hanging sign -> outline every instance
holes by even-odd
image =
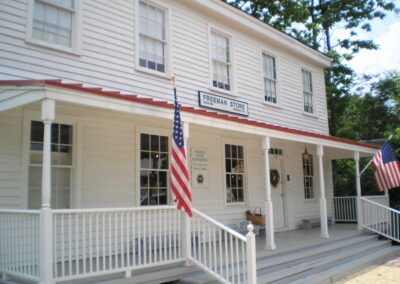
[[[199,104],[200,106],[223,111],[243,115],[248,117],[248,103],[240,101],[208,93],[200,91],[198,92],[199,100]]]
[[[192,186],[197,187],[207,187],[209,183],[208,178],[208,162],[207,151],[206,149],[196,148],[191,148],[191,174]]]

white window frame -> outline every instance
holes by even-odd
[[[303,114],[304,114],[308,116],[316,117],[316,104],[315,100],[316,100],[315,96],[314,83],[314,75],[312,71],[310,69],[306,68],[302,67],[304,68],[301,68],[301,80],[302,92],[302,96],[303,106],[302,104]],[[312,91],[311,93],[305,90],[304,82],[303,77],[303,72],[307,72],[311,74],[311,83]],[[313,112],[306,112],[305,109],[305,96],[306,92],[307,94],[311,94],[312,98],[312,104]]]
[[[74,0],[75,7],[74,9],[70,9],[63,7],[57,5],[51,2],[44,0],[28,0],[27,19],[27,24],[26,39],[25,39],[27,43],[67,53],[80,56],[81,54],[81,40],[82,18],[82,9],[84,0]],[[50,5],[64,9],[72,12],[72,18],[71,47],[56,44],[43,40],[33,38],[32,32],[33,26],[33,22],[34,8],[37,1]]]
[[[73,138],[72,143],[73,147],[72,164],[72,175],[70,197],[70,209],[82,207],[81,200],[81,160],[82,162],[81,153],[81,122],[76,118],[70,116],[57,114],[53,123],[71,125],[73,128]],[[23,173],[22,172],[23,180],[24,198],[23,203],[27,209],[29,205],[28,195],[29,197],[29,188],[28,184],[30,160],[30,145],[31,123],[33,121],[42,121],[40,112],[28,110],[24,110],[23,115],[23,149],[22,153]]]
[[[316,200],[315,180],[316,178],[315,172],[315,168],[314,153],[309,153],[310,156],[311,154],[311,160],[312,171],[313,175],[305,175],[304,172],[304,167],[303,152],[301,158],[302,167],[303,175],[302,173],[303,181],[303,197],[305,201],[312,201]],[[306,177],[312,178],[312,189],[311,187],[313,197],[311,198],[306,198],[306,187],[304,181]]]
[[[167,185],[167,205],[171,205],[171,199],[170,176],[170,168],[171,154],[172,146],[171,148],[172,141],[171,137],[172,137],[170,130],[162,128],[158,128],[140,125],[136,126],[136,127],[136,152],[135,150],[136,156],[135,158],[136,162],[136,195],[135,200],[136,198],[136,204],[138,207],[159,206],[166,206],[164,205],[153,205],[141,206],[140,201],[141,192],[140,189],[140,173],[141,169],[140,158],[140,134],[146,134],[162,136],[168,136],[168,162]]]
[[[162,5],[163,1],[147,0],[136,0],[135,3],[135,70],[164,78],[170,79],[172,72],[171,46],[170,33],[171,29],[170,22],[171,24],[170,13],[170,9],[167,7]],[[140,66],[139,62],[140,58],[140,44],[139,40],[140,36],[139,25],[140,25],[139,6],[140,1],[148,5],[153,6],[159,9],[164,11],[165,15],[165,72],[161,72],[144,67]]]
[[[210,74],[209,78],[210,90],[224,94],[235,96],[236,92],[235,75],[235,68],[234,61],[235,63],[234,54],[234,41],[232,35],[222,31],[222,29],[220,28],[209,25],[208,41],[209,43],[209,66]],[[230,90],[227,90],[216,87],[213,86],[213,68],[212,47],[212,32],[228,38],[229,44],[229,54],[230,60],[229,64],[230,68],[230,78],[229,76],[230,84]]]
[[[223,159],[222,166],[223,166],[222,171],[222,185],[223,190],[222,194],[225,206],[225,207],[246,206],[248,205],[248,165],[247,161],[248,161],[247,145],[246,140],[226,138],[222,138],[222,161]],[[226,144],[239,146],[243,146],[244,164],[244,172],[243,177],[244,175],[243,188],[243,196],[244,202],[227,202],[227,193],[226,174],[227,174],[226,170],[226,166],[225,147]]]
[[[280,87],[280,60],[279,56],[272,52],[268,51],[264,49],[261,49],[261,72],[262,94],[262,100],[263,104],[274,107],[281,108],[282,106],[282,101]],[[276,84],[276,98],[277,102],[276,103],[270,102],[265,100],[265,92],[266,90],[264,80],[266,78],[264,75],[264,55],[269,56],[275,58],[275,65],[276,79],[274,80]]]

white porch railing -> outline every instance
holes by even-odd
[[[363,217],[363,227],[369,230],[379,234],[395,241],[400,242],[400,231],[399,227],[400,223],[400,211],[395,210],[379,203],[365,198],[361,198],[362,209]]]
[[[357,220],[357,197],[352,196],[349,196],[345,197],[333,197],[334,203],[335,221],[340,222],[356,222]]]
[[[39,211],[29,210],[0,210],[0,271],[2,274],[15,275],[30,280],[35,281],[39,281]]]
[[[95,276],[125,271],[129,277],[131,270],[183,261],[181,253],[181,225],[180,212],[171,206],[154,207],[120,208],[116,209],[53,210],[53,271],[54,279],[58,281]]]
[[[244,283],[251,284],[256,283],[256,263],[255,236],[252,231],[254,226],[249,227],[249,232],[246,237],[211,218],[195,209],[191,224],[191,232],[192,248],[191,255],[192,261],[208,273],[212,275],[223,283]]]
[[[241,283],[256,284],[256,274],[255,235],[250,231],[246,237],[194,209],[194,216],[191,220],[191,230],[186,233],[181,213],[173,205],[152,207],[121,208],[109,209],[72,209],[60,210],[44,209],[35,211],[31,210],[0,210],[0,273],[27,279],[37,282],[48,283],[91,277],[121,272],[125,272],[126,277],[130,276],[132,270],[186,261],[191,261],[224,283]]]

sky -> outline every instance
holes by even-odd
[[[382,20],[376,19],[371,23],[372,27],[372,31],[370,32],[359,31],[359,35],[364,39],[372,39],[375,43],[379,45],[379,49],[375,51],[370,51],[364,50],[357,54],[348,64],[359,74],[376,74],[395,69],[400,70],[400,14],[391,13]],[[395,0],[396,6],[400,8],[400,0]]]

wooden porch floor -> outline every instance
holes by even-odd
[[[357,224],[333,224],[328,227],[330,238],[326,239],[320,237],[321,227],[315,227],[308,230],[304,229],[280,232],[275,233],[275,238],[276,250],[270,251],[265,249],[265,236],[256,236],[256,243],[257,257],[262,257],[287,252],[294,250],[305,248],[316,245],[326,243],[360,234],[363,232],[357,230]]]

